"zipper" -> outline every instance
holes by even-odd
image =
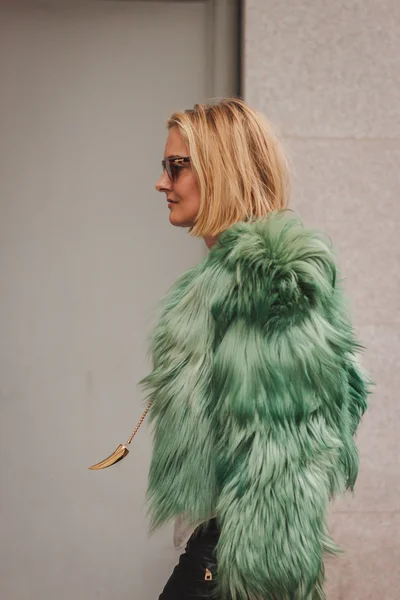
[[[205,575],[204,579],[207,581],[211,581],[212,579],[212,575],[211,571],[207,568],[205,570]]]

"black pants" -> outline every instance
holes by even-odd
[[[190,600],[211,599],[214,591],[216,568],[215,548],[219,537],[219,532],[216,519],[212,519],[205,525],[199,526],[192,535],[187,544],[184,554],[181,555],[179,561],[158,600]]]

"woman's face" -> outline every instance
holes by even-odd
[[[156,189],[161,192],[165,192],[169,211],[169,219],[172,225],[183,227],[191,227],[193,226],[200,207],[200,192],[197,180],[190,164],[191,163],[182,163],[176,167],[176,176],[172,182],[165,170],[156,184]],[[174,127],[169,130],[164,153],[164,158],[189,157],[189,150],[186,142],[182,137],[177,127]]]

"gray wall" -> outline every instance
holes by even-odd
[[[326,230],[334,242],[350,300],[355,327],[362,341],[368,348],[363,360],[377,385],[358,437],[361,459],[361,471],[355,495],[334,504],[331,522],[332,537],[348,552],[345,557],[328,564],[328,600],[398,599],[400,586],[400,455],[399,451],[400,327],[400,168],[400,3],[396,0],[350,1],[294,0],[246,0],[245,6],[244,73],[245,99],[268,115],[282,132],[292,161],[294,177],[293,207],[297,209],[306,223]]]
[[[107,471],[91,472],[87,467],[103,458],[128,437],[143,410],[143,398],[135,383],[147,372],[146,343],[159,300],[179,274],[203,256],[205,244],[170,226],[165,198],[153,189],[160,172],[166,134],[165,122],[171,111],[192,105],[208,96],[207,38],[210,27],[205,3],[52,1],[20,2],[0,0],[0,452],[0,600],[148,600],[157,598],[178,557],[173,548],[171,527],[149,538],[144,501],[150,450],[150,436],[146,423],[134,441],[129,458]],[[174,57],[172,70],[165,51]]]

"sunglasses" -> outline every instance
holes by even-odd
[[[178,178],[180,173],[191,160],[190,157],[184,157],[178,156],[180,157],[170,157],[162,160],[162,167],[164,171],[166,171],[169,178],[174,183]]]

